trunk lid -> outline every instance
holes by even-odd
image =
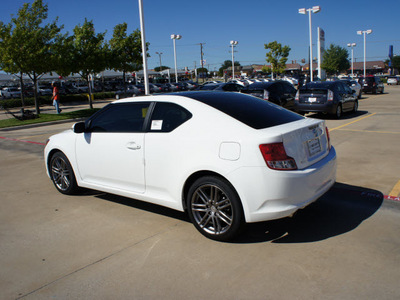
[[[295,160],[298,169],[303,169],[308,167],[322,159],[328,155],[330,148],[326,130],[325,121],[305,118],[307,119],[297,121],[274,127],[278,135],[279,132],[287,155]]]
[[[328,89],[301,89],[300,92],[299,97],[299,101],[300,103],[309,104],[323,104],[327,102],[328,96],[327,98],[328,93]]]

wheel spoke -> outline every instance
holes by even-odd
[[[204,228],[209,223],[211,218],[212,218],[212,215],[210,211],[207,211],[203,218],[198,223],[200,226]]]

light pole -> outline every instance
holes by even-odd
[[[354,49],[353,49],[356,45],[356,43],[348,43],[347,46],[350,47],[351,47],[351,76],[353,79],[354,75]]]
[[[298,12],[301,14],[306,14],[308,11],[309,19],[309,29],[310,47],[310,81],[313,81],[313,68],[312,63],[313,59],[312,50],[312,30],[311,13],[317,13],[321,10],[320,6],[313,6],[313,7],[308,9],[304,8],[299,9]]]
[[[154,52],[159,55],[160,67],[160,73],[162,70],[161,71],[162,68],[161,55],[164,53],[161,52]]]
[[[232,79],[233,81],[235,77],[234,76],[234,45],[235,47],[238,43],[238,41],[233,41],[234,40],[230,41],[230,42],[232,49]]]
[[[175,69],[175,73],[176,83],[178,83],[177,66],[176,49],[176,39],[178,39],[178,40],[182,38],[182,37],[183,36],[179,35],[172,34],[171,37],[172,41],[173,39],[174,53],[174,57]]]
[[[146,46],[145,31],[144,20],[143,7],[142,0],[138,0],[139,8],[140,21],[141,31],[142,52],[143,65],[144,81],[145,91],[145,95],[149,95],[150,94],[149,89],[149,84],[147,70],[147,53]]]
[[[364,79],[366,76],[366,34],[371,34],[372,32],[372,31],[370,28],[369,30],[361,31],[357,31],[358,36],[359,35],[363,35],[364,41]]]

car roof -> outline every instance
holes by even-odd
[[[239,121],[255,129],[261,129],[279,125],[303,119],[304,117],[275,105],[267,101],[265,101],[253,96],[241,93],[216,91],[193,91],[189,92],[169,93],[166,94],[153,96],[144,96],[124,99],[116,101],[110,104],[117,103],[152,101],[163,101],[168,102],[174,98],[173,96],[182,98],[179,102],[186,103],[191,99],[204,104],[230,116]]]

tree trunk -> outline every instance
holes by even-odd
[[[92,97],[91,84],[90,79],[90,75],[87,76],[88,89],[89,101],[89,105],[90,109],[93,109]]]
[[[23,110],[25,107],[24,98],[25,94],[24,96],[25,88],[23,82],[23,74],[24,73],[20,72],[20,78],[21,94],[21,102]]]
[[[34,92],[34,98],[36,114],[39,115],[40,113],[39,102],[37,90],[38,86],[37,85],[38,80],[37,75],[35,72],[33,75]]]

